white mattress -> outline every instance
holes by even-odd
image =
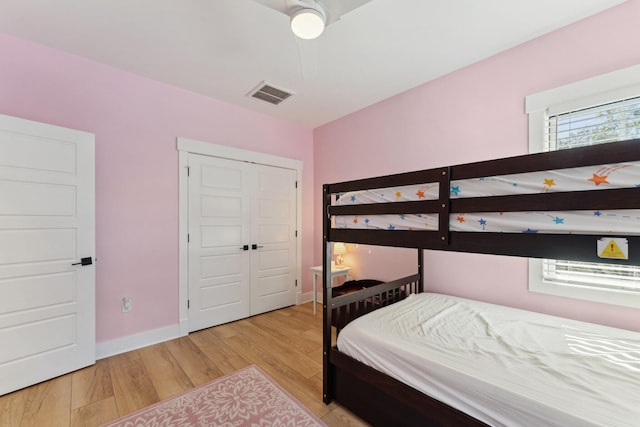
[[[631,210],[505,212],[469,213],[452,214],[449,221],[450,231],[532,233],[555,233],[640,235],[640,210]],[[640,162],[576,168],[452,181],[449,195],[452,199],[474,197],[576,191],[584,191],[620,188],[632,188],[640,186]],[[334,217],[334,227],[339,228],[359,228],[401,230],[438,230],[438,214],[401,215],[338,216]],[[336,203],[342,205],[381,203],[438,199],[438,185],[438,183],[399,187],[365,190],[340,194]]]
[[[340,333],[337,344],[340,351],[429,395],[491,425],[502,426],[640,426],[640,333],[633,332],[443,295],[423,293],[368,314],[348,324]]]

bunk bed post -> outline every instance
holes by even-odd
[[[328,185],[323,185],[323,281],[322,279],[323,286],[323,358],[323,401],[327,404],[332,401],[331,388],[330,382],[332,377],[331,367],[329,358],[332,344],[332,332],[331,328],[332,322],[332,311],[330,308],[332,292],[331,289],[331,259],[332,253],[331,242],[328,235],[331,227],[331,219],[329,215],[329,207],[331,203]]]
[[[418,271],[419,277],[418,284],[418,288],[417,292],[419,293],[424,292],[424,249],[420,248],[418,248]]]
[[[451,185],[451,167],[446,167],[441,170],[441,175],[439,181],[439,199],[440,205],[438,211],[438,233],[441,243],[446,246],[450,241],[450,231],[449,216],[451,209],[450,191]]]

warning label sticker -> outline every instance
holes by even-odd
[[[601,238],[597,243],[598,257],[602,258],[613,259],[628,259],[628,240],[624,238]]]

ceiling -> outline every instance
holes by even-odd
[[[276,0],[0,0],[0,31],[180,87],[232,104],[311,127],[319,126],[404,91],[623,2],[619,0],[364,0],[318,0],[330,3],[339,2],[358,6],[327,27],[322,35],[314,41],[297,40],[290,31],[288,16],[265,5]],[[296,93],[276,107],[246,95],[262,81]],[[277,0],[286,5],[297,0]]]

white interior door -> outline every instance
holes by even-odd
[[[256,165],[253,169],[255,176],[254,192],[252,196],[251,234],[252,244],[256,246],[256,250],[252,250],[251,286],[251,314],[253,315],[295,304],[296,228],[296,174],[295,170]]]
[[[87,133],[0,115],[0,395],[95,363],[95,265],[72,265],[84,258],[93,258],[95,250],[94,135]]]
[[[296,245],[295,233],[296,209],[295,171],[208,156],[189,154],[189,226],[189,330],[192,331],[236,320],[295,303]]]
[[[249,202],[250,190],[248,164],[219,158],[190,154],[189,159],[189,329],[193,331],[250,316],[250,293]]]

